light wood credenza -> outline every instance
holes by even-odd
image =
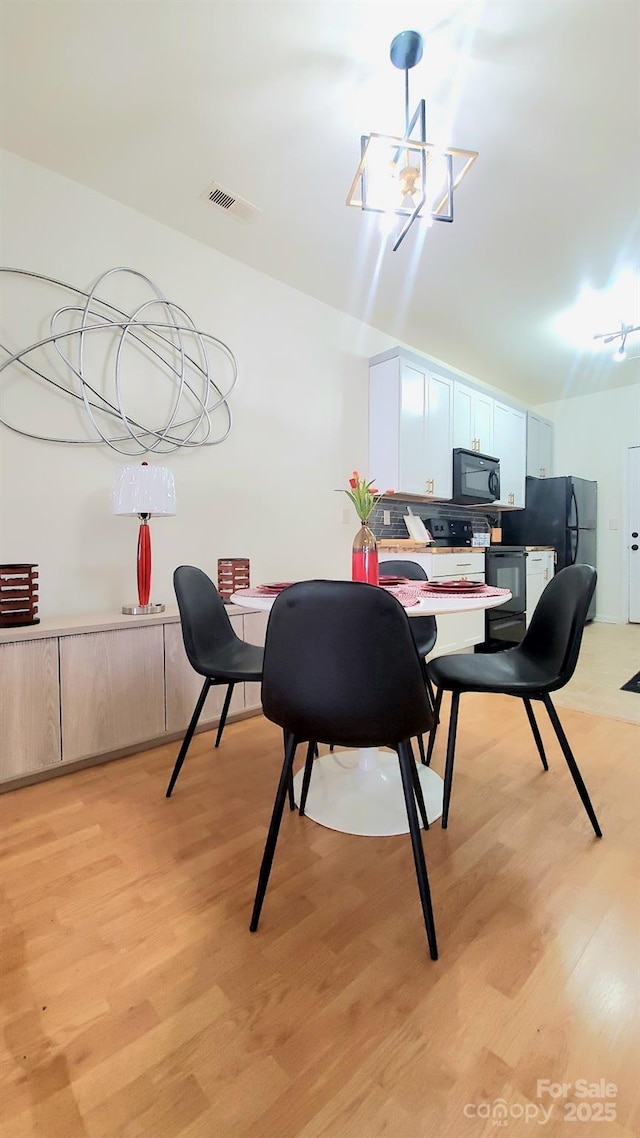
[[[115,613],[42,619],[40,624],[18,628],[0,628],[0,792],[92,763],[104,761],[181,737],[188,724],[203,680],[191,667],[185,655],[177,606],[169,606],[161,615],[136,617]],[[237,635],[251,643],[263,645],[268,614],[235,607],[229,616]],[[237,684],[229,710],[229,720],[261,713],[260,684]],[[197,729],[209,729],[219,721],[226,686],[211,689]]]

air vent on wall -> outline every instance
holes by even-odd
[[[247,222],[262,211],[258,208],[239,196],[232,193],[217,182],[212,182],[203,193],[202,198],[240,221]]]

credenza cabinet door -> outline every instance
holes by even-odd
[[[57,637],[0,645],[0,782],[59,764],[61,760],[60,699]]]
[[[63,757],[66,762],[131,746],[162,736],[165,731],[163,668],[163,625],[150,626],[65,636],[60,639],[60,683]]]
[[[165,664],[166,732],[177,732],[185,730],[189,723],[205,679],[192,668],[185,653],[181,624],[164,625]],[[227,684],[213,686],[209,692],[199,720],[199,727],[216,722],[220,717],[227,689]],[[242,711],[245,705],[244,696],[244,684],[238,682],[234,689],[228,714]],[[238,636],[243,637],[243,616],[231,614],[230,620]]]

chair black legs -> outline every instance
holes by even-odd
[[[411,746],[410,740],[408,745],[412,760],[411,767],[411,771],[414,788],[414,793],[423,826],[425,830],[429,830],[429,824],[422,789],[418,772],[415,762]]]
[[[429,739],[426,757],[426,765],[430,766],[431,760],[436,738],[437,729],[440,719],[440,710],[442,701],[443,689],[438,688],[434,705],[434,721],[429,735]]]
[[[294,735],[287,733],[284,759],[276,795],[270,824],[259,874],[258,883],[250,925],[250,931],[256,931],[269,879],[285,802],[288,789],[291,783],[293,764],[298,741]]]
[[[430,733],[430,747],[427,758],[425,753],[423,737],[418,735],[417,739],[420,755],[420,759],[423,765],[430,765],[430,758],[435,740],[435,728],[438,721],[438,713],[436,709],[436,699],[432,683],[427,672],[426,662],[422,657],[421,662],[425,684],[430,705],[434,719],[432,729]]]
[[[436,936],[429,885],[414,795],[415,791],[415,764],[410,744],[404,742],[399,744],[398,753],[402,782],[419,892],[431,958],[437,961],[438,955]]]
[[[299,815],[304,817],[313,766],[317,752],[317,745],[311,740],[308,745],[303,776],[301,794],[299,808]]]
[[[166,792],[166,798],[170,797],[183,764],[209,690],[212,684],[211,680],[207,678],[204,683],[190,722],[183,740]]]
[[[532,731],[543,766],[546,772],[549,769],[541,736],[537,724],[530,699],[523,697],[523,701]]]
[[[228,686],[220,719],[218,729],[214,746],[217,748],[219,746],[224,728],[233,692],[235,685],[235,681],[231,681]]]
[[[548,694],[542,694],[536,697],[541,699],[545,706],[574,782],[597,837],[603,836],[587,790],[556,711]],[[453,691],[452,695],[444,783],[444,791],[442,827],[447,828],[453,777],[456,738],[460,693]],[[530,699],[522,697],[532,731],[544,769],[548,771],[548,765],[540,732],[534,714]],[[432,740],[435,729],[434,724],[426,760],[430,761]],[[437,700],[438,708],[443,689],[439,689]]]
[[[293,773],[293,768],[290,773],[290,777],[288,787],[288,791],[289,807],[291,811],[294,811],[296,807],[295,800]],[[289,737],[289,733],[283,729],[284,754],[286,755],[287,742]]]
[[[447,828],[448,822],[448,817],[452,786],[457,724],[460,695],[458,691],[452,691],[451,704],[444,783],[444,790],[442,824],[442,828]],[[437,694],[441,695],[441,688]]]
[[[571,750],[558,716],[549,695],[543,695],[543,700],[564,755],[566,761],[581,799],[597,837],[602,837],[602,833],[587,790]]]
[[[432,709],[435,713],[436,702],[436,698],[433,687],[432,683],[428,674],[425,674],[426,685],[430,700]],[[437,724],[438,720],[436,715],[434,715],[435,721]]]

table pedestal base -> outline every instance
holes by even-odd
[[[365,836],[388,836],[408,833],[408,824],[398,758],[394,752],[369,749],[332,752],[315,759],[305,813],[311,819],[328,828],[351,834]],[[442,815],[443,779],[430,768],[418,763],[417,767],[430,825]],[[303,773],[302,768],[294,777],[295,801],[299,804]]]

